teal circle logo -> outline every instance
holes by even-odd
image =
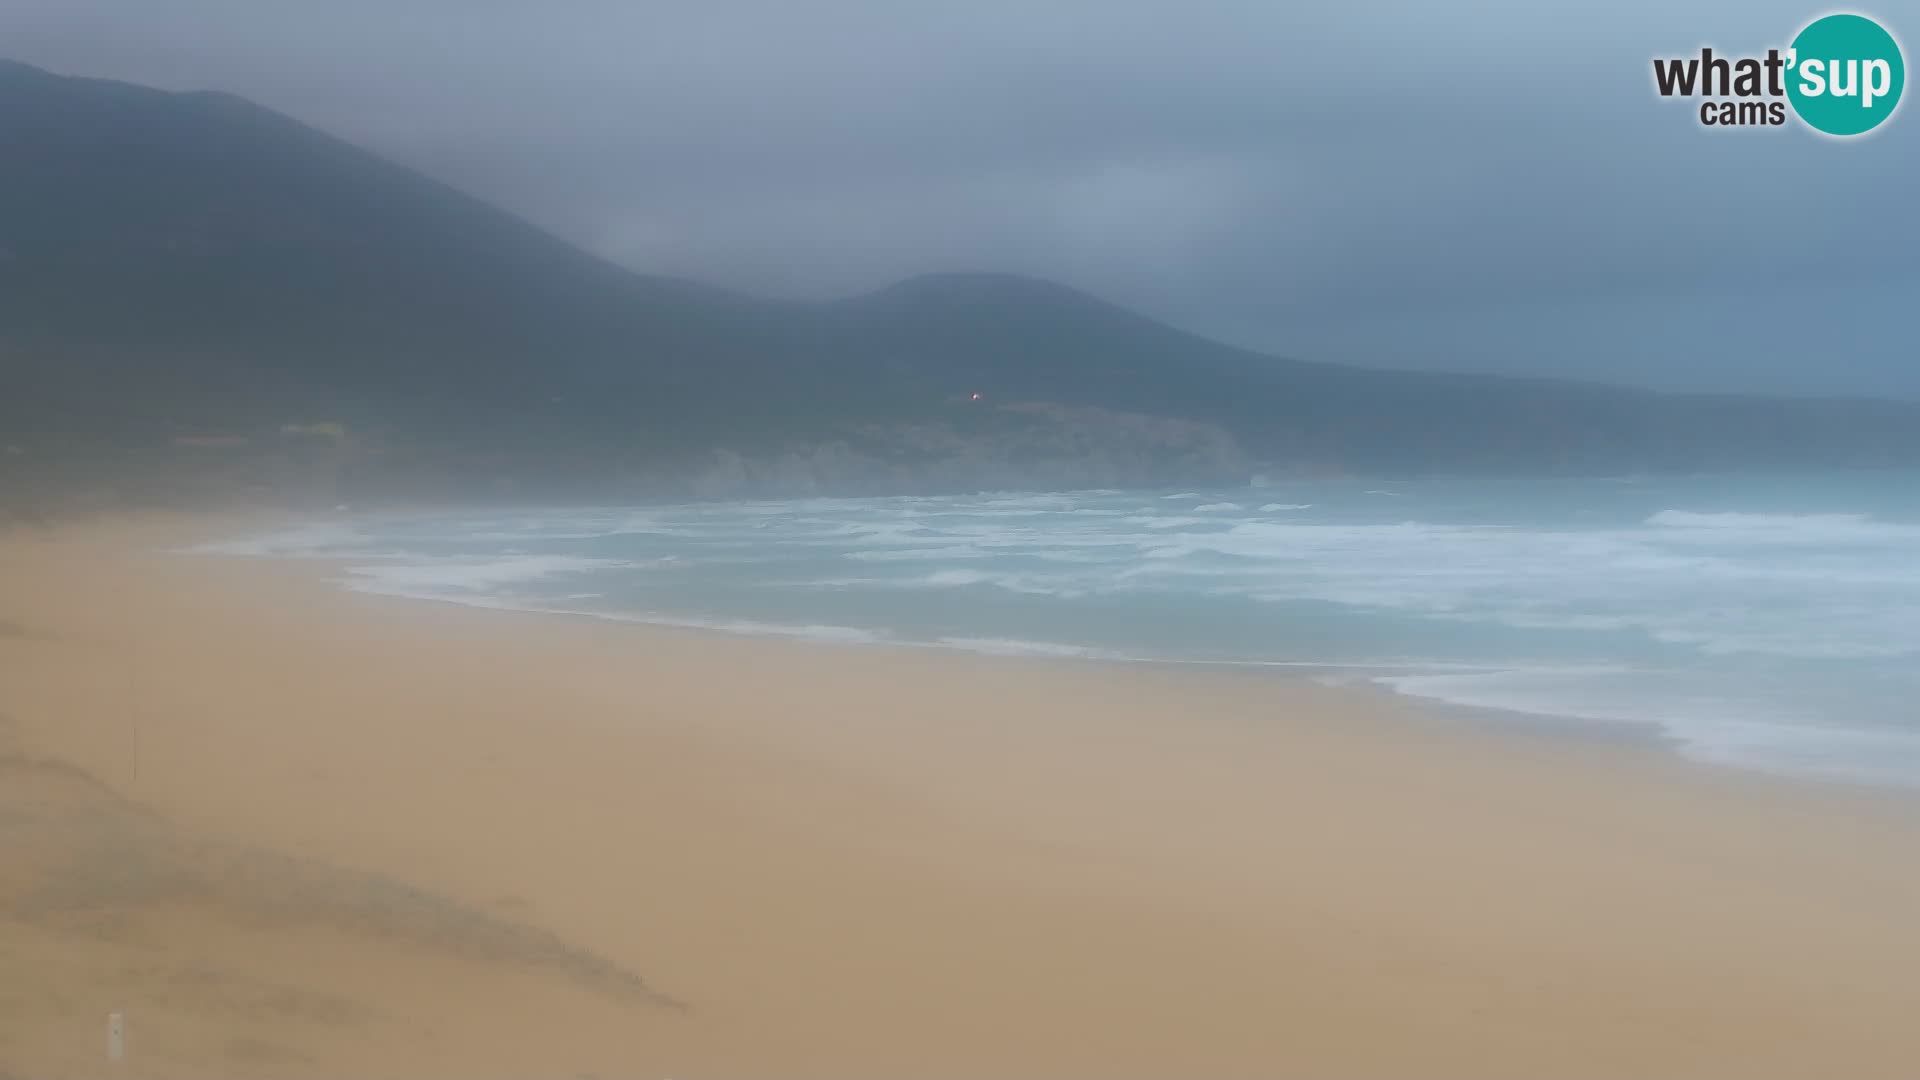
[[[1904,88],[1904,62],[1899,46],[1890,33],[1874,20],[1855,14],[1832,14],[1808,24],[1793,40],[1789,57],[1788,97],[1798,117],[1816,130],[1834,136],[1856,136],[1872,130],[1894,113]]]

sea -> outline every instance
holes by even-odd
[[[1322,479],[1226,488],[771,500],[345,516],[203,546],[225,554],[342,559],[341,584],[374,594],[866,646],[911,646],[1090,661],[1267,666],[1332,683],[1367,684],[1490,719],[1658,737],[1685,755],[1715,764],[1849,782],[1920,788],[1920,473],[1694,476],[1690,477]]]

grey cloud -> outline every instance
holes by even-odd
[[[1263,348],[1355,362],[1536,372],[1674,385],[1920,394],[1913,319],[1896,297],[1912,292],[1920,122],[1908,115],[1861,143],[1829,143],[1802,131],[1704,132],[1681,103],[1654,98],[1648,60],[1700,47],[1757,51],[1782,42],[1816,10],[1787,0],[1447,5],[1405,0],[1372,6],[1259,3],[807,2],[513,3],[466,0],[154,4],[147,0],[0,0],[1,50],[57,70],[184,88],[227,88],[449,180],[623,264],[782,296],[831,297],[931,269],[996,268],[1055,277],[1200,331]],[[1812,360],[1826,342],[1843,356]]]

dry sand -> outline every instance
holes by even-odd
[[[367,597],[331,587],[328,566],[165,554],[159,548],[236,522],[126,519],[0,536],[0,1074],[15,1076],[1329,1077],[1920,1076],[1920,813],[1911,797],[1756,779],[1688,764],[1651,747],[1498,732],[1416,713],[1389,699],[1263,676],[801,645]],[[105,1014],[127,1014],[127,1065],[105,1065]]]

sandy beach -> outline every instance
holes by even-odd
[[[0,1076],[1266,1077],[1913,1076],[1920,1068],[1920,800],[1896,793],[1780,781],[1693,765],[1654,746],[1494,729],[1419,712],[1394,699],[1264,674],[801,644],[393,599],[340,590],[327,563],[180,555],[169,547],[247,526],[236,519],[113,518],[0,534]],[[105,1015],[126,1015],[126,1064],[106,1062]]]

